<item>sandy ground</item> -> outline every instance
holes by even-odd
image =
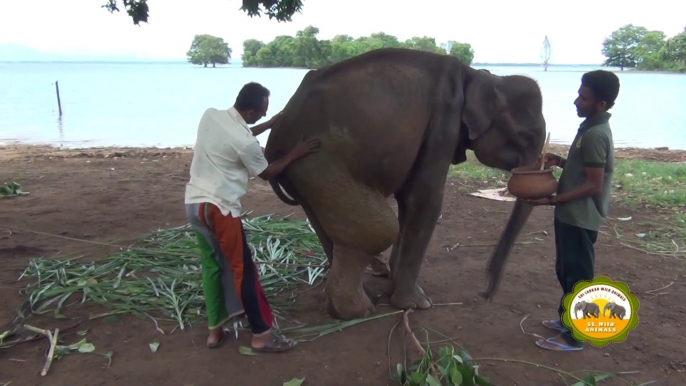
[[[553,334],[539,324],[542,319],[555,317],[560,291],[554,272],[554,246],[551,208],[537,208],[518,240],[536,242],[515,247],[499,292],[493,303],[485,303],[476,293],[485,287],[485,265],[513,204],[471,197],[460,183],[448,182],[443,208],[418,281],[436,303],[460,302],[464,304],[415,312],[411,316],[411,324],[424,325],[456,339],[476,358],[501,358],[518,359],[566,370],[640,371],[625,378],[638,383],[656,380],[653,385],[686,385],[683,326],[685,314],[684,261],[645,254],[622,246],[614,237],[602,234],[597,243],[597,272],[625,282],[640,301],[640,323],[624,342],[574,353],[552,353],[534,346],[534,337],[521,333],[520,321],[529,314],[523,325],[527,331],[546,336]],[[17,291],[27,282],[16,283],[17,275],[31,257],[83,253],[96,258],[105,254],[107,249],[67,238],[122,243],[159,228],[184,224],[183,193],[192,153],[187,149],[98,149],[69,151],[43,147],[12,146],[0,150],[0,183],[12,179],[22,184],[29,196],[0,200],[0,323],[0,331],[10,328],[20,298]],[[46,344],[40,340],[0,351],[0,384],[11,381],[11,385],[277,385],[296,377],[306,377],[306,385],[390,385],[387,348],[389,331],[398,320],[395,316],[363,324],[300,346],[284,355],[241,356],[236,347],[250,344],[246,333],[215,351],[204,347],[206,336],[205,324],[162,337],[150,321],[127,316],[112,324],[101,320],[83,322],[77,329],[89,328],[88,338],[101,352],[114,351],[114,360],[108,369],[104,358],[94,355],[71,355],[54,363],[47,377],[40,376]],[[553,372],[522,364],[482,361],[481,373],[498,385],[563,385]],[[302,210],[281,204],[266,183],[253,182],[243,205],[255,215],[293,213],[303,219]],[[305,309],[300,317],[323,322],[329,319],[324,313],[322,286],[298,296]],[[686,152],[618,150],[618,156],[684,162]],[[635,221],[620,224],[625,228],[656,215],[615,206],[611,207],[611,217],[632,215]],[[403,361],[402,332],[393,335],[390,352],[392,365]],[[72,326],[73,320],[36,319],[31,322],[46,328]],[[674,281],[663,296],[653,297],[645,292],[664,286]],[[153,341],[161,342],[159,351],[153,354],[147,344]],[[386,306],[378,308],[378,314],[394,310]],[[616,380],[602,384],[615,385],[625,384]],[[447,250],[459,242],[463,247]],[[71,343],[75,335],[64,339]]]

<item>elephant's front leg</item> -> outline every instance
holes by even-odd
[[[391,304],[398,308],[405,309],[412,308],[425,309],[431,307],[431,300],[416,283],[425,253],[441,211],[443,196],[443,188],[449,163],[442,167],[435,166],[424,169],[419,165],[419,173],[408,182],[406,190],[399,192],[397,199],[403,210],[398,213],[403,216],[400,220],[400,233],[391,257],[391,267],[392,289]]]

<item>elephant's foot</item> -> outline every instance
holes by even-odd
[[[327,295],[327,311],[330,316],[337,319],[349,320],[368,317],[375,311],[375,307],[363,289],[358,290],[360,291],[355,290],[351,292],[341,291],[337,291]]]
[[[334,257],[330,272],[327,277],[326,293],[327,297],[327,311],[333,318],[347,320],[366,317],[372,314],[375,309],[363,286],[363,279],[364,271],[371,262],[372,256],[362,251],[337,245],[334,248]]]
[[[427,309],[431,307],[432,303],[431,299],[426,295],[421,287],[415,284],[411,289],[407,290],[396,288],[391,297],[391,303],[394,307],[405,310],[410,309]]]
[[[374,276],[383,277],[390,277],[390,270],[387,264],[381,259],[379,254],[372,259],[371,264],[370,263]]]

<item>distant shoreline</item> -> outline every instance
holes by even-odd
[[[71,63],[78,64],[88,63],[97,64],[177,64],[175,65],[187,64],[193,67],[198,67],[205,68],[202,66],[191,65],[185,60],[0,60],[0,63],[17,63],[15,64],[26,63],[47,64],[54,63],[67,64]],[[474,62],[471,66],[488,66],[511,67],[542,67],[541,63],[514,63],[504,62],[500,63],[496,62],[491,63],[487,62]],[[556,64],[550,64],[548,68],[557,67],[599,67],[603,65],[599,64],[567,64],[560,63]],[[242,61],[233,61],[226,65],[218,65],[214,68],[232,66],[238,66],[242,65]],[[241,67],[244,68],[296,68],[294,67]]]
[[[192,65],[183,60],[161,60],[157,61],[149,60],[142,60],[138,61],[130,60],[46,60],[0,60],[0,65],[7,64],[105,64],[128,65],[187,65],[192,68],[212,69],[225,68],[266,69],[281,69],[304,70],[311,70],[310,68],[302,67],[259,67],[257,66],[243,67],[241,61],[236,61],[232,62],[227,65],[218,65],[215,67],[207,67]],[[686,73],[674,71],[643,70],[631,69],[626,69],[622,71],[614,67],[605,67],[600,64],[550,64],[547,68],[579,68],[579,70],[584,70],[590,68],[600,68],[617,73],[652,74],[665,74],[686,75]],[[471,67],[504,67],[541,68],[544,66],[539,63],[498,63],[476,62],[471,64]]]
[[[160,154],[164,155],[183,154],[193,154],[193,145],[187,146],[162,147],[148,146],[108,146],[67,148],[56,145],[41,143],[24,143],[16,142],[0,143],[0,160],[30,157],[46,158],[50,157],[65,158],[78,158],[92,156],[106,157],[113,156],[123,156],[137,154]],[[666,162],[686,163],[686,150],[657,148],[615,147],[615,157],[622,159],[637,159]],[[569,145],[550,143],[549,152],[565,155],[569,149]]]

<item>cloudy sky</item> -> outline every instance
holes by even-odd
[[[241,0],[149,0],[151,12],[149,23],[136,27],[124,12],[112,14],[100,7],[106,0],[3,0],[0,15],[0,42],[24,45],[47,52],[81,55],[133,55],[147,59],[184,59],[194,35],[205,33],[223,37],[233,50],[233,58],[240,58],[243,40],[253,38],[268,41],[279,35],[292,35],[311,24],[320,29],[319,39],[327,39],[341,33],[358,37],[381,31],[397,36],[402,40],[415,36],[434,36],[438,43],[453,40],[470,43],[475,51],[475,62],[538,62],[544,35],[548,36],[553,46],[553,63],[600,63],[603,59],[601,52],[603,39],[622,25],[629,23],[664,32],[671,37],[686,28],[686,0],[655,0],[640,3],[626,0],[409,0],[304,0],[302,13],[296,14],[291,23],[279,23],[266,17],[252,19],[240,10]]]

